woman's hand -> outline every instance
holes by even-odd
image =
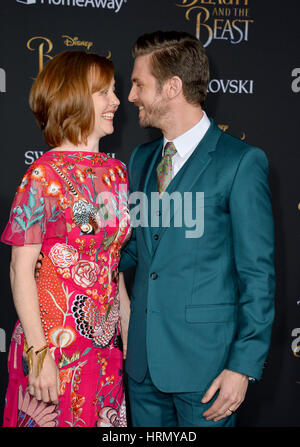
[[[33,369],[29,376],[29,393],[34,396],[37,400],[41,400],[46,403],[51,402],[58,405],[59,400],[60,390],[60,386],[59,371],[56,364],[49,351],[47,351],[41,371],[38,377],[36,377],[37,365],[38,361],[35,353],[33,353]]]

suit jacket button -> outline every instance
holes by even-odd
[[[156,272],[152,272],[154,273],[151,273],[150,278],[154,280],[156,280],[158,278],[158,274]]]
[[[154,237],[155,240],[158,240],[159,239],[159,235],[157,234],[155,234]]]

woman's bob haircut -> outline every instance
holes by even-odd
[[[30,108],[34,114],[38,124],[44,134],[46,143],[51,146],[60,146],[65,139],[77,146],[82,143],[87,145],[87,138],[93,130],[95,121],[93,101],[91,95],[108,87],[114,75],[114,67],[112,62],[105,57],[82,51],[65,51],[52,58],[38,75],[32,86],[29,99]]]

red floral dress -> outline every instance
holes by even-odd
[[[2,242],[13,245],[42,244],[43,261],[37,284],[42,325],[52,355],[60,371],[60,400],[58,405],[46,404],[33,398],[28,391],[28,370],[24,348],[24,335],[20,322],[17,322],[12,338],[8,361],[9,371],[9,383],[7,391],[4,415],[4,426],[126,426],[126,409],[123,389],[122,354],[120,347],[119,301],[118,290],[118,266],[121,247],[129,237],[130,231],[128,207],[128,187],[127,170],[123,163],[102,153],[49,151],[33,163],[21,181],[12,205],[9,221],[1,237]]]

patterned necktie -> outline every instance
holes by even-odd
[[[165,191],[169,184],[172,179],[172,158],[175,154],[177,152],[175,147],[172,142],[167,142],[164,148],[164,155],[157,167],[157,176],[158,190],[161,195]]]

